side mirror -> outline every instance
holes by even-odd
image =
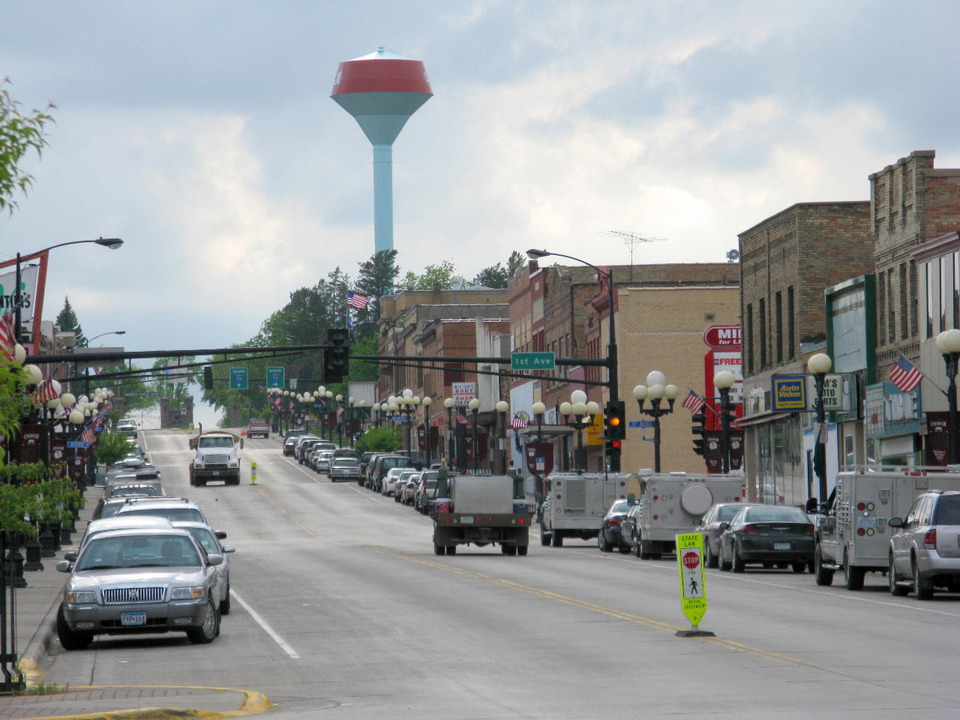
[[[888,519],[887,523],[888,527],[901,528],[905,526],[903,518],[894,516]]]
[[[722,531],[727,529],[730,525],[730,523],[726,521],[723,521],[725,522],[721,522],[718,526],[718,529]]]
[[[814,497],[809,497],[804,508],[807,513],[814,513],[818,512],[819,502],[818,504],[818,499]]]
[[[628,505],[632,506],[636,504],[637,500],[635,494],[631,493],[627,496]]]

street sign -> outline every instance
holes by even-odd
[[[698,532],[689,534],[680,534],[676,536],[676,553],[680,578],[682,611],[695,630],[703,617],[707,609],[707,599],[702,559],[704,536]]]
[[[453,397],[455,401],[455,405],[459,407],[463,407],[467,406],[470,400],[476,397],[476,383],[472,382],[454,382],[452,386]]]
[[[285,367],[268,367],[266,370],[266,388],[278,388],[283,389],[285,386]]]
[[[526,352],[524,353],[512,353],[511,358],[511,370],[554,370],[556,366],[556,355],[552,352]]]
[[[230,389],[235,390],[244,390],[248,389],[248,368],[230,368]]]
[[[90,443],[85,441],[67,441],[66,447],[72,449],[82,449],[89,448]]]

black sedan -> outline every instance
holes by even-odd
[[[719,564],[719,548],[720,538],[724,531],[721,526],[722,523],[729,523],[738,512],[747,505],[740,503],[716,503],[703,516],[695,531],[704,535],[704,565],[709,568],[717,568]]]
[[[812,571],[814,550],[814,526],[804,511],[796,507],[765,505],[749,505],[742,508],[729,523],[720,523],[725,532],[720,536],[719,569],[743,572],[747,563],[759,563],[767,567],[792,567],[794,572],[801,573],[808,568]]]
[[[615,547],[622,553],[628,553],[630,549],[629,538],[624,543],[621,539],[621,525],[624,518],[630,510],[630,502],[624,498],[614,502],[603,517],[598,536],[598,548],[604,552],[611,552]]]

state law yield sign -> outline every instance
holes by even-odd
[[[675,634],[683,637],[704,636],[714,636],[712,632],[699,630],[699,625],[707,609],[707,597],[703,564],[703,550],[704,536],[698,533],[676,535],[676,550],[680,582],[681,609],[691,624],[691,630],[679,631]]]

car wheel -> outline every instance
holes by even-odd
[[[722,544],[719,548],[719,553],[718,564],[720,571],[729,571],[731,568],[731,564],[724,559],[723,550]]]
[[[735,542],[731,549],[732,557],[731,566],[734,573],[743,573],[745,569],[745,564],[737,549]]]
[[[219,634],[220,618],[220,614],[218,609],[215,605],[212,598],[208,598],[208,612],[203,624],[198,627],[191,628],[186,632],[191,643],[198,644],[210,644]]]
[[[69,651],[86,649],[92,641],[94,635],[87,633],[80,633],[72,631],[66,621],[63,612],[62,604],[58,610],[56,621],[57,633],[60,643],[64,649]]]
[[[865,569],[852,566],[846,553],[844,555],[844,578],[847,589],[851,591],[858,591],[863,589],[865,576]]]
[[[793,572],[799,574],[803,573],[806,569],[807,564],[806,561],[797,561],[792,563],[791,567]]]
[[[551,535],[542,529],[541,528],[541,533],[540,537],[542,546],[549,546],[551,541]]]
[[[619,553],[624,554],[628,554],[631,552],[631,548],[628,546],[623,545],[621,541],[619,544],[618,542],[618,549]]]
[[[552,547],[558,548],[563,546],[563,536],[557,532],[553,532],[551,537]]]
[[[895,596],[905,596],[908,592],[908,588],[899,584],[898,583],[898,579],[892,554],[889,559],[888,581],[891,594]]]
[[[603,552],[610,552],[612,549],[607,542],[604,535],[603,531],[601,530],[597,537],[598,548]]]
[[[457,546],[455,545],[450,545],[446,546],[446,554],[449,555],[455,555],[457,550]]]
[[[434,545],[434,549],[435,555],[441,556],[446,554],[446,546],[440,545]]]
[[[833,581],[834,571],[824,567],[821,548],[818,543],[815,548],[814,555],[815,581],[818,586],[831,586]]]
[[[221,615],[229,615],[231,608],[231,594],[229,584],[224,598],[221,602],[220,607],[220,611]]]
[[[913,577],[914,591],[916,599],[924,601],[932,599],[933,595],[933,587],[931,582],[922,580],[920,575],[918,562],[914,559],[913,566]]]
[[[717,568],[719,564],[719,558],[712,552],[709,540],[706,540],[704,547],[704,565],[708,568]]]
[[[516,545],[510,545],[506,547],[506,554],[509,556],[516,556],[518,549]]]

